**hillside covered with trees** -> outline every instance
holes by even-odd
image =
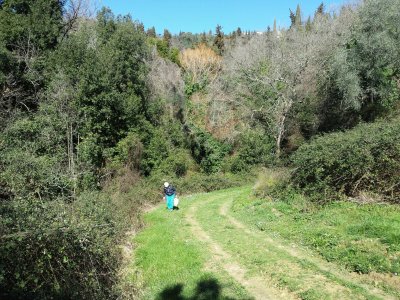
[[[125,233],[139,230],[143,224],[141,216],[146,205],[158,203],[162,197],[161,188],[164,181],[173,182],[182,193],[204,192],[251,183],[262,173],[261,167],[284,170],[277,175],[282,183],[273,186],[269,183],[277,178],[264,179],[255,192],[262,197],[282,197],[290,192],[301,194],[317,206],[340,200],[400,204],[400,0],[365,0],[353,5],[345,5],[335,13],[327,12],[322,3],[308,19],[302,14],[301,7],[288,11],[291,22],[290,28],[273,27],[261,33],[238,30],[226,35],[218,24],[215,32],[171,34],[166,28],[161,34],[128,16],[117,16],[107,7],[92,13],[89,3],[82,0],[0,0],[0,299],[118,299],[127,293],[119,282],[124,261],[121,248],[127,238]],[[397,255],[392,262],[398,266],[400,259]]]

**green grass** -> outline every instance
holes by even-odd
[[[219,209],[222,203],[226,201],[224,198],[219,197],[212,200],[198,210],[198,219],[206,231],[221,245],[235,255],[235,259],[245,266],[248,270],[254,274],[264,274],[269,277],[272,277],[274,282],[279,286],[284,287],[295,294],[301,299],[337,299],[338,297],[342,299],[379,299],[370,294],[361,286],[337,277],[331,273],[322,270],[313,263],[295,257],[280,249],[275,245],[262,240],[262,235],[247,235],[240,229],[231,227],[228,220],[219,215]],[[250,188],[233,189],[229,194],[229,198],[233,199],[234,203],[238,204],[248,200],[251,193]],[[251,208],[246,206],[242,207],[242,215],[236,214],[240,221],[248,221],[250,216],[255,213],[255,207],[262,210],[262,206],[255,200],[256,205]],[[257,222],[250,223],[253,227]],[[332,290],[336,291],[332,295]],[[209,195],[211,198],[214,193]],[[269,224],[265,222],[266,227]]]
[[[317,207],[298,195],[293,195],[283,201],[272,201],[253,197],[250,186],[185,197],[181,199],[181,211],[168,212],[163,206],[145,215],[146,228],[133,240],[136,247],[130,281],[136,282],[141,291],[141,299],[247,299],[251,298],[247,291],[225,271],[213,257],[208,244],[200,238],[193,235],[192,228],[186,217],[191,206],[195,208],[193,215],[199,225],[212,240],[231,256],[232,261],[245,269],[247,277],[263,278],[266,284],[276,289],[281,289],[302,299],[379,299],[388,295],[400,297],[400,289],[394,282],[388,283],[383,279],[368,278],[349,273],[343,267],[365,273],[372,271],[385,273],[397,271],[399,258],[399,220],[400,212],[398,207],[387,205],[360,205],[345,202],[333,203],[323,207]],[[293,246],[300,251],[296,256],[290,252]],[[231,217],[242,223],[245,227],[233,221]],[[374,287],[378,287],[382,290],[377,294]],[[334,263],[325,263],[322,258]],[[343,265],[339,268],[335,263]]]
[[[329,261],[337,262],[344,265],[351,270],[362,273],[368,273],[372,271],[387,273],[400,273],[400,207],[393,205],[369,204],[363,205],[347,202],[336,202],[323,207],[311,206],[302,196],[298,195],[289,201],[274,201],[258,199],[252,199],[248,197],[237,199],[234,204],[235,214],[249,225],[270,233],[276,234],[286,239],[309,246]]]
[[[191,202],[190,197],[181,202],[181,210],[169,212],[163,206],[145,216],[146,228],[135,238],[134,243],[138,246],[135,252],[134,267],[139,275],[133,276],[131,280],[141,282],[142,299],[207,299],[209,294],[213,299],[217,295],[216,299],[250,299],[249,295],[241,286],[222,271],[214,272],[207,270],[207,262],[210,254],[205,246],[190,234],[190,225],[186,222],[182,212],[187,208],[185,203]]]

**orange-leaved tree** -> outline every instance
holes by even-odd
[[[215,80],[217,76],[218,72],[221,68],[221,64],[222,58],[213,50],[204,44],[200,44],[197,48],[191,49],[186,49],[180,53],[180,62],[186,73],[186,77],[187,83],[192,85],[197,84],[203,87],[207,84]]]

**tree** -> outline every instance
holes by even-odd
[[[166,29],[164,29],[163,39],[168,45],[169,46],[171,45],[171,41],[172,37],[171,33]]]
[[[295,27],[296,23],[296,16],[294,12],[290,9],[289,8],[290,13],[289,18],[290,16],[291,24],[290,28],[291,28]]]
[[[67,0],[64,6],[64,29],[63,38],[65,38],[72,30],[76,30],[78,21],[81,18],[91,18],[94,14],[95,9],[94,9],[93,5],[90,0]]]
[[[206,32],[204,32],[201,34],[200,43],[203,44],[207,45],[208,43]]]
[[[315,16],[319,15],[320,16],[324,15],[325,13],[325,6],[323,2],[318,6],[318,7],[315,13]]]
[[[295,22],[296,26],[300,27],[302,25],[302,21],[301,10],[300,5],[298,4],[296,9],[296,13],[295,18],[296,16],[296,20]]]
[[[186,49],[180,53],[180,62],[186,73],[186,79],[188,86],[192,87],[196,87],[199,89],[203,88],[205,85],[215,80],[221,67],[221,58],[215,51],[203,44],[200,44],[197,48],[193,49]]]
[[[300,4],[299,6],[298,4],[296,10],[295,14],[290,8],[290,16],[291,24],[290,28],[298,28],[302,26],[302,20]]]
[[[311,31],[312,27],[312,24],[311,17],[309,16],[305,25],[306,32],[307,31]]]
[[[48,53],[58,45],[58,41],[64,26],[62,1],[54,0],[5,0],[1,2],[0,11],[0,119],[9,116],[13,111],[17,109],[28,112],[37,109],[37,104],[39,95],[44,85],[42,73],[46,59]]]
[[[325,98],[318,94],[322,82],[329,78],[329,68],[328,63],[333,55],[333,51],[342,44],[341,38],[348,36],[350,25],[353,20],[350,10],[348,16],[343,10],[343,15],[338,20],[322,19],[317,20],[314,29],[309,32],[301,30],[291,30],[283,31],[279,35],[265,35],[253,37],[248,44],[237,47],[231,53],[232,59],[226,61],[223,67],[226,84],[230,83],[229,90],[232,103],[236,103],[244,119],[251,124],[261,124],[266,131],[267,135],[274,138],[276,156],[279,157],[283,146],[283,142],[295,128],[303,128],[303,123],[306,131],[315,133],[319,125],[320,109]],[[308,110],[312,110],[306,117],[304,112]],[[297,111],[301,111],[304,115],[299,115]],[[345,76],[343,82],[346,82]]]
[[[145,31],[144,24],[141,22],[140,22],[136,24],[136,27],[139,32],[144,33],[145,33]]]
[[[241,37],[240,36],[242,35],[242,31],[240,27],[238,27],[236,31],[237,36]]]
[[[222,31],[222,26],[218,25],[217,24],[216,31],[214,42],[214,46],[217,48],[218,52],[220,55],[223,54],[223,53],[225,49],[224,37],[224,33]]]
[[[156,38],[156,30],[154,26],[150,28],[149,28],[146,33],[147,33],[148,38],[149,37]]]

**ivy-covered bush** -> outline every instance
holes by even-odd
[[[317,138],[300,148],[292,158],[296,169],[293,175],[292,179],[295,184],[309,193],[321,193],[321,197],[339,193],[354,197],[361,192],[370,192],[378,194],[385,199],[394,202],[399,202],[400,190],[400,122],[398,118],[389,122],[383,121],[372,124],[362,124],[351,130],[344,132],[328,134]]]

